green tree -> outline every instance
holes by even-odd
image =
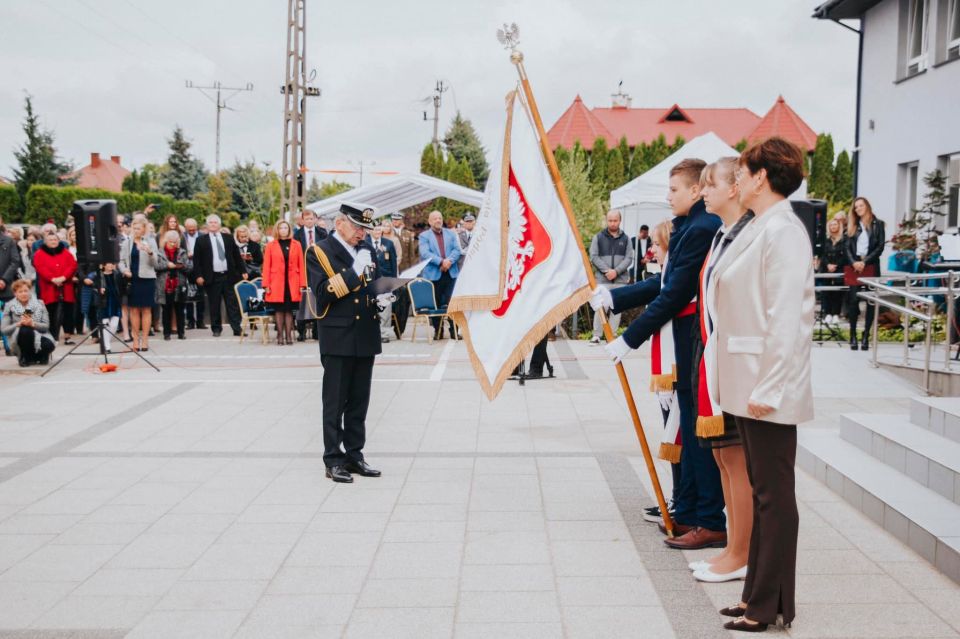
[[[25,95],[25,116],[22,128],[27,140],[22,146],[13,151],[18,166],[13,170],[16,189],[22,205],[21,211],[25,208],[26,193],[33,184],[47,185],[64,184],[72,184],[76,180],[65,176],[73,170],[72,164],[59,158],[54,143],[54,136],[51,130],[43,128],[38,115],[34,112],[31,95]]]
[[[443,139],[447,152],[457,161],[467,160],[478,189],[484,189],[489,172],[489,167],[485,155],[485,151],[470,120],[463,118],[458,110]]]
[[[325,199],[354,188],[351,184],[332,179],[330,182],[325,182],[321,185],[319,194],[321,199]]]
[[[606,171],[607,175],[606,190],[607,195],[611,191],[623,185],[626,181],[624,162],[620,147],[615,147],[608,152]]]
[[[226,213],[232,209],[233,203],[233,195],[230,188],[227,185],[224,172],[218,174],[213,174],[207,177],[207,190],[197,196],[197,200],[203,203],[207,214],[218,214],[223,218]]]
[[[571,156],[570,151],[565,148],[559,145],[554,151],[554,156],[557,163],[558,167],[561,166],[569,160]]]
[[[586,153],[579,144],[575,144],[568,160],[560,167],[560,173],[580,232],[586,244],[601,228],[605,211],[605,206],[600,188],[590,179],[589,164]]]
[[[176,199],[193,199],[196,194],[204,192],[206,188],[206,172],[202,163],[190,154],[191,144],[185,137],[182,129],[178,124],[173,131],[173,135],[168,141],[170,152],[167,163],[169,168],[167,172],[160,176],[159,183],[159,191],[172,196]]]
[[[321,189],[319,181],[316,175],[312,175],[304,196],[307,203],[312,203],[324,198],[320,193]]]
[[[648,146],[646,143],[640,143],[634,147],[629,164],[627,168],[627,177],[628,181],[634,179],[645,172],[651,167],[647,164]]]
[[[644,162],[647,170],[654,167],[665,159],[670,155],[670,147],[667,145],[665,136],[661,133],[655,140],[647,145],[644,150]]]
[[[628,180],[627,175],[632,157],[632,150],[629,145],[626,136],[622,136],[617,146],[622,160],[624,173],[624,178]]]
[[[834,148],[832,138],[829,134],[819,134],[817,139],[812,160],[808,184],[808,192],[812,197],[829,200],[834,192]]]
[[[607,160],[608,150],[605,138],[601,137],[597,137],[594,141],[592,149],[589,154],[589,173],[591,181],[603,191],[606,191],[607,175]]]
[[[443,160],[442,161],[443,150],[439,151],[439,158],[433,143],[428,143],[424,148],[421,154],[420,168],[420,172],[425,175],[436,177],[442,177],[441,175]]]
[[[681,135],[677,135],[675,139],[673,144],[669,147],[667,156],[671,154],[676,152],[686,144],[686,140]],[[665,155],[664,159],[667,157]]]
[[[274,197],[274,192],[272,185],[271,172],[258,166],[255,160],[251,159],[242,162],[237,160],[232,168],[225,171],[225,183],[232,194],[232,209],[240,214],[244,219],[253,215],[259,220],[264,221],[272,217],[273,207],[279,203],[279,196]]]
[[[734,149],[741,154],[748,146],[748,142],[745,137],[738,142],[734,145]]]
[[[477,185],[471,169],[470,165],[465,158],[459,161],[450,158],[447,179],[448,181],[468,188],[475,189]],[[454,219],[458,219],[468,212],[476,212],[475,207],[469,205],[455,200],[443,198],[442,202],[438,202],[438,209]]]
[[[147,193],[151,191],[152,185],[152,176],[151,171],[148,166],[144,166],[138,171],[136,169],[124,178],[122,185],[122,191],[138,193]]]
[[[851,159],[847,151],[843,149],[837,157],[836,165],[834,171],[833,191],[831,201],[845,205],[850,203],[853,198],[853,169]]]

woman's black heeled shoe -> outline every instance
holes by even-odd
[[[738,618],[743,616],[745,612],[745,608],[738,605],[734,605],[720,610],[719,614],[730,617]]]
[[[724,629],[746,632],[765,632],[768,627],[768,623],[756,622],[753,623],[747,622],[745,618],[741,617],[733,621],[728,622],[724,624]]]

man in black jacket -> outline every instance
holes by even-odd
[[[241,335],[241,316],[234,285],[242,279],[247,279],[247,273],[238,247],[232,235],[221,232],[221,218],[216,215],[206,217],[208,232],[197,239],[194,248],[194,265],[197,285],[203,287],[206,293],[212,334],[216,337],[222,333],[221,301],[225,304],[229,323],[235,336]]]
[[[327,477],[336,482],[349,483],[353,481],[351,473],[369,477],[379,477],[381,473],[366,464],[362,451],[365,444],[365,422],[369,401],[374,361],[381,348],[377,301],[368,284],[377,277],[376,260],[364,239],[366,231],[373,228],[373,210],[367,206],[343,204],[335,223],[336,233],[316,243],[319,251],[308,251],[306,259],[308,283],[315,295],[320,332],[319,343],[323,373],[322,381],[324,456]]]
[[[318,225],[318,221],[315,212],[309,209],[304,209],[299,217],[302,224],[295,229],[292,237],[299,242],[304,253],[306,255],[310,247],[328,236],[327,231]],[[305,340],[306,334],[307,322],[303,321],[296,321],[297,340],[301,342]],[[316,325],[313,328],[315,339],[317,336]]]
[[[4,302],[13,298],[12,284],[17,278],[17,272],[20,265],[20,255],[19,248],[14,240],[6,234],[2,219],[0,219],[0,302]]]

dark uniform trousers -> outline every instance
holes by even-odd
[[[354,259],[335,237],[327,237],[315,243],[328,263],[325,268],[313,250],[307,252],[306,263],[309,285],[316,297],[319,333],[319,347],[323,368],[322,399],[324,462],[327,468],[364,460],[365,423],[371,389],[372,373],[375,356],[381,352],[380,327],[375,298],[367,289],[367,284],[377,277],[375,270],[361,278],[351,269]],[[332,278],[326,269],[333,271]]]
[[[324,464],[329,467],[363,460],[362,450],[365,443],[365,420],[368,408],[371,386],[374,357],[341,356],[324,354],[320,356],[324,371],[322,388],[323,410]]]
[[[239,306],[233,289],[233,285],[227,273],[214,273],[212,281],[206,282],[204,287],[206,292],[210,319],[210,326],[213,331],[218,332],[222,330],[221,300],[226,308],[228,321],[233,331],[237,332],[241,330],[241,316]]]
[[[747,471],[753,490],[754,517],[748,559],[748,569],[741,600],[747,604],[746,615],[752,620],[770,624],[775,623],[777,614],[782,614],[784,623],[790,623],[795,616],[795,584],[798,529],[799,518],[795,493],[795,466],[797,441],[797,429],[795,425],[786,425],[736,416],[735,420],[741,436],[747,464]]]

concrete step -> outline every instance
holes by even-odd
[[[837,430],[800,428],[797,465],[812,474],[872,520],[906,544],[954,581],[960,583],[960,506],[915,481],[842,438]]]
[[[907,416],[867,414],[844,414],[840,420],[840,434],[843,439],[927,488],[960,505],[960,444],[907,421]]]
[[[922,397],[911,399],[910,412],[910,421],[914,424],[960,444],[960,397]]]

